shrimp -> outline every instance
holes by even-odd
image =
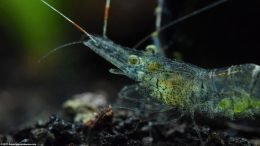
[[[218,115],[230,118],[231,119],[242,117],[252,117],[260,113],[260,66],[255,64],[248,64],[236,65],[224,68],[209,69],[205,69],[188,63],[167,58],[160,54],[155,52],[150,47],[145,51],[140,51],[132,48],[124,47],[115,43],[106,37],[102,37],[91,35],[78,25],[51,6],[43,0],[40,0],[58,13],[84,33],[87,37],[81,42],[86,46],[103,58],[118,68],[118,69],[111,70],[112,73],[124,75],[136,81],[138,90],[142,90],[146,94],[150,96],[157,101],[166,105],[182,109],[187,109],[192,112],[198,111],[202,113],[205,113],[211,117]],[[128,94],[129,90],[125,89],[123,94]],[[106,36],[104,32],[103,36]]]
[[[206,69],[195,66],[188,63],[178,61],[166,58],[160,55],[150,53],[143,51],[139,51],[118,45],[110,40],[95,36],[93,37],[96,42],[95,44],[91,39],[84,40],[84,44],[118,68],[119,72],[138,82],[138,85],[146,91],[150,96],[163,103],[170,106],[195,110],[208,113],[210,116],[215,115],[222,115],[231,118],[249,116],[260,113],[260,66],[255,64],[250,64],[236,65],[226,68],[210,69]]]

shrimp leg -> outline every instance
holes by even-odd
[[[138,84],[134,84],[132,85],[123,87],[118,94],[119,98],[128,100],[138,102],[143,102],[146,100],[144,99],[140,99],[132,98],[131,95],[133,93],[137,93],[140,87]]]

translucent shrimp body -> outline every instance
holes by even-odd
[[[248,64],[233,66],[227,68],[207,70],[190,64],[169,59],[157,54],[153,54],[150,52],[140,51],[121,46],[114,43],[110,40],[99,37],[92,37],[96,42],[90,39],[84,41],[84,45],[85,45],[118,68],[121,73],[138,82],[140,87],[148,94],[159,102],[175,107],[187,109],[194,111],[204,112],[212,116],[218,115],[227,117],[232,119],[237,117],[252,116],[260,113],[260,66],[253,64]]]
[[[255,64],[249,64],[237,65],[225,68],[207,70],[187,63],[169,59],[159,54],[155,54],[155,51],[150,48],[146,51],[140,51],[121,46],[104,37],[99,37],[91,35],[74,22],[43,0],[41,1],[55,11],[84,33],[86,34],[87,38],[82,43],[96,53],[117,67],[119,70],[113,70],[114,73],[125,75],[138,82],[138,87],[146,92],[142,93],[149,95],[161,103],[174,107],[186,109],[192,112],[197,111],[205,113],[210,116],[214,116],[218,115],[227,117],[232,119],[246,116],[251,117],[260,113],[260,66]],[[224,2],[225,0],[213,4],[173,22],[170,24],[174,24],[195,15],[219,4]],[[161,30],[169,26],[167,25],[161,28]],[[102,34],[106,37],[105,33]]]

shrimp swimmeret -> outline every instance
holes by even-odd
[[[118,45],[107,38],[95,36],[89,34],[79,26],[54,8],[42,0],[44,3],[57,12],[74,25],[87,35],[89,37],[83,41],[83,44],[115,66],[119,69],[115,72],[125,75],[138,82],[138,87],[145,91],[145,92],[158,101],[169,106],[176,107],[182,109],[188,109],[193,112],[195,111],[204,112],[210,116],[221,115],[232,119],[239,117],[252,116],[260,114],[260,66],[255,64],[248,64],[236,65],[225,68],[209,69],[202,68],[180,61],[169,59],[159,54],[154,53],[151,49],[147,49],[147,51],[140,51]]]

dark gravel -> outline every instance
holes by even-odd
[[[63,114],[54,115],[50,116],[48,120],[44,121],[40,121],[29,127],[24,128],[20,130],[14,131],[6,135],[0,135],[0,143],[32,143],[41,144],[49,146],[76,145],[90,145],[119,146],[125,145],[128,146],[155,145],[167,146],[174,145],[201,145],[202,141],[206,145],[238,145],[245,146],[257,144],[257,140],[259,140],[259,131],[250,131],[234,129],[227,126],[220,126],[214,122],[210,124],[203,124],[203,126],[198,125],[194,126],[187,117],[185,117],[177,122],[165,122],[150,120],[149,119],[146,114],[140,113],[133,113],[128,111],[114,110],[112,114],[112,109],[107,108],[98,113],[96,120],[87,123],[77,122],[73,122],[72,117],[67,117]],[[197,133],[199,132],[203,140],[201,141]],[[153,115],[159,117],[163,114]],[[197,126],[198,131],[196,131],[196,126]]]

